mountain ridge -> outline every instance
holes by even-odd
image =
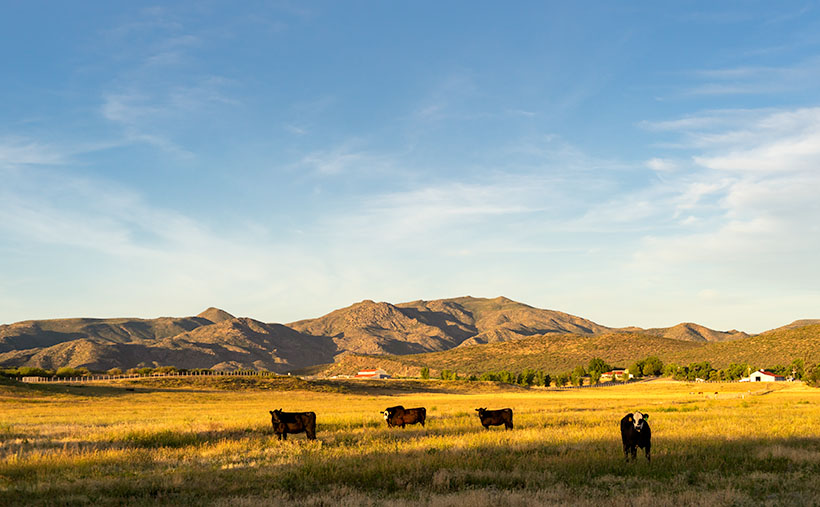
[[[280,324],[266,323],[246,317],[238,317],[213,306],[192,317],[127,318],[99,319],[87,318],[36,320],[0,325],[0,366],[34,366],[48,368],[67,366],[100,369],[169,365],[187,368],[212,368],[221,369],[254,368],[282,372],[340,360],[347,355],[384,355],[403,356],[491,346],[504,351],[504,344],[534,337],[572,343],[607,335],[624,347],[622,336],[641,336],[645,343],[668,343],[650,338],[674,340],[672,348],[679,342],[704,344],[746,341],[751,336],[740,331],[716,331],[694,323],[683,323],[667,328],[610,328],[581,317],[553,310],[541,309],[503,297],[485,298],[464,296],[450,299],[419,300],[396,304],[364,300],[315,318]],[[820,320],[806,319],[766,332],[772,333],[816,322]]]

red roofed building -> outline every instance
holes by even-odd
[[[767,382],[784,381],[787,379],[783,376],[761,369],[751,374],[748,381],[753,382]]]
[[[354,378],[379,379],[392,378],[382,369],[366,369],[358,372],[358,373]]]

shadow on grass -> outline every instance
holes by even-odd
[[[98,503],[110,504],[191,503],[203,498],[265,497],[274,493],[296,499],[335,487],[365,492],[375,498],[418,498],[418,494],[443,494],[467,490],[533,491],[559,487],[577,488],[596,499],[635,491],[670,495],[726,489],[741,491],[753,498],[819,498],[820,486],[814,479],[820,471],[820,438],[716,439],[657,439],[651,464],[642,459],[626,464],[617,438],[571,442],[520,442],[502,432],[464,447],[425,447],[408,449],[391,441],[418,438],[393,431],[376,446],[343,452],[320,442],[290,441],[269,443],[281,452],[232,457],[228,467],[224,461],[169,462],[157,459],[148,449],[139,449],[125,457],[88,457],[75,464],[65,460],[34,468],[5,463],[0,474],[0,505],[49,504],[59,497],[61,504]],[[213,438],[236,439],[248,437],[247,432],[214,432],[176,437],[161,432],[132,439],[135,447],[172,446],[193,446]],[[261,430],[249,432],[253,437],[269,439],[270,435]]]

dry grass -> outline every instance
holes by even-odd
[[[539,505],[620,503],[626,505],[813,505],[820,496],[820,424],[820,391],[797,384],[758,386],[731,384],[693,384],[658,381],[611,388],[563,391],[523,390],[470,392],[470,383],[462,383],[463,392],[422,392],[366,387],[346,392],[296,390],[278,391],[246,386],[239,390],[211,390],[200,384],[163,389],[143,385],[130,392],[122,386],[73,388],[0,386],[0,505],[150,504],[279,505]],[[653,432],[653,462],[623,463],[617,421],[627,412],[639,409],[649,413]],[[271,432],[268,410],[281,407],[287,410],[314,410],[318,416],[318,441],[307,441],[302,434],[280,443]],[[428,407],[428,427],[388,430],[378,411],[395,404]],[[482,430],[473,409],[480,406],[514,408],[516,430]]]

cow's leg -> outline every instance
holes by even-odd
[[[630,449],[631,453],[631,457],[633,461],[635,461],[637,456],[637,447],[636,445],[632,445]]]
[[[647,445],[645,448],[645,452],[647,461],[650,462],[651,462],[651,446]]]
[[[283,440],[287,440],[287,432],[283,432],[281,435]]]
[[[283,434],[281,433],[277,433],[278,440],[281,441],[283,438]]]
[[[625,457],[625,461],[628,462],[629,462],[629,454],[630,448],[629,450],[629,445],[625,443],[623,443],[623,449]]]

